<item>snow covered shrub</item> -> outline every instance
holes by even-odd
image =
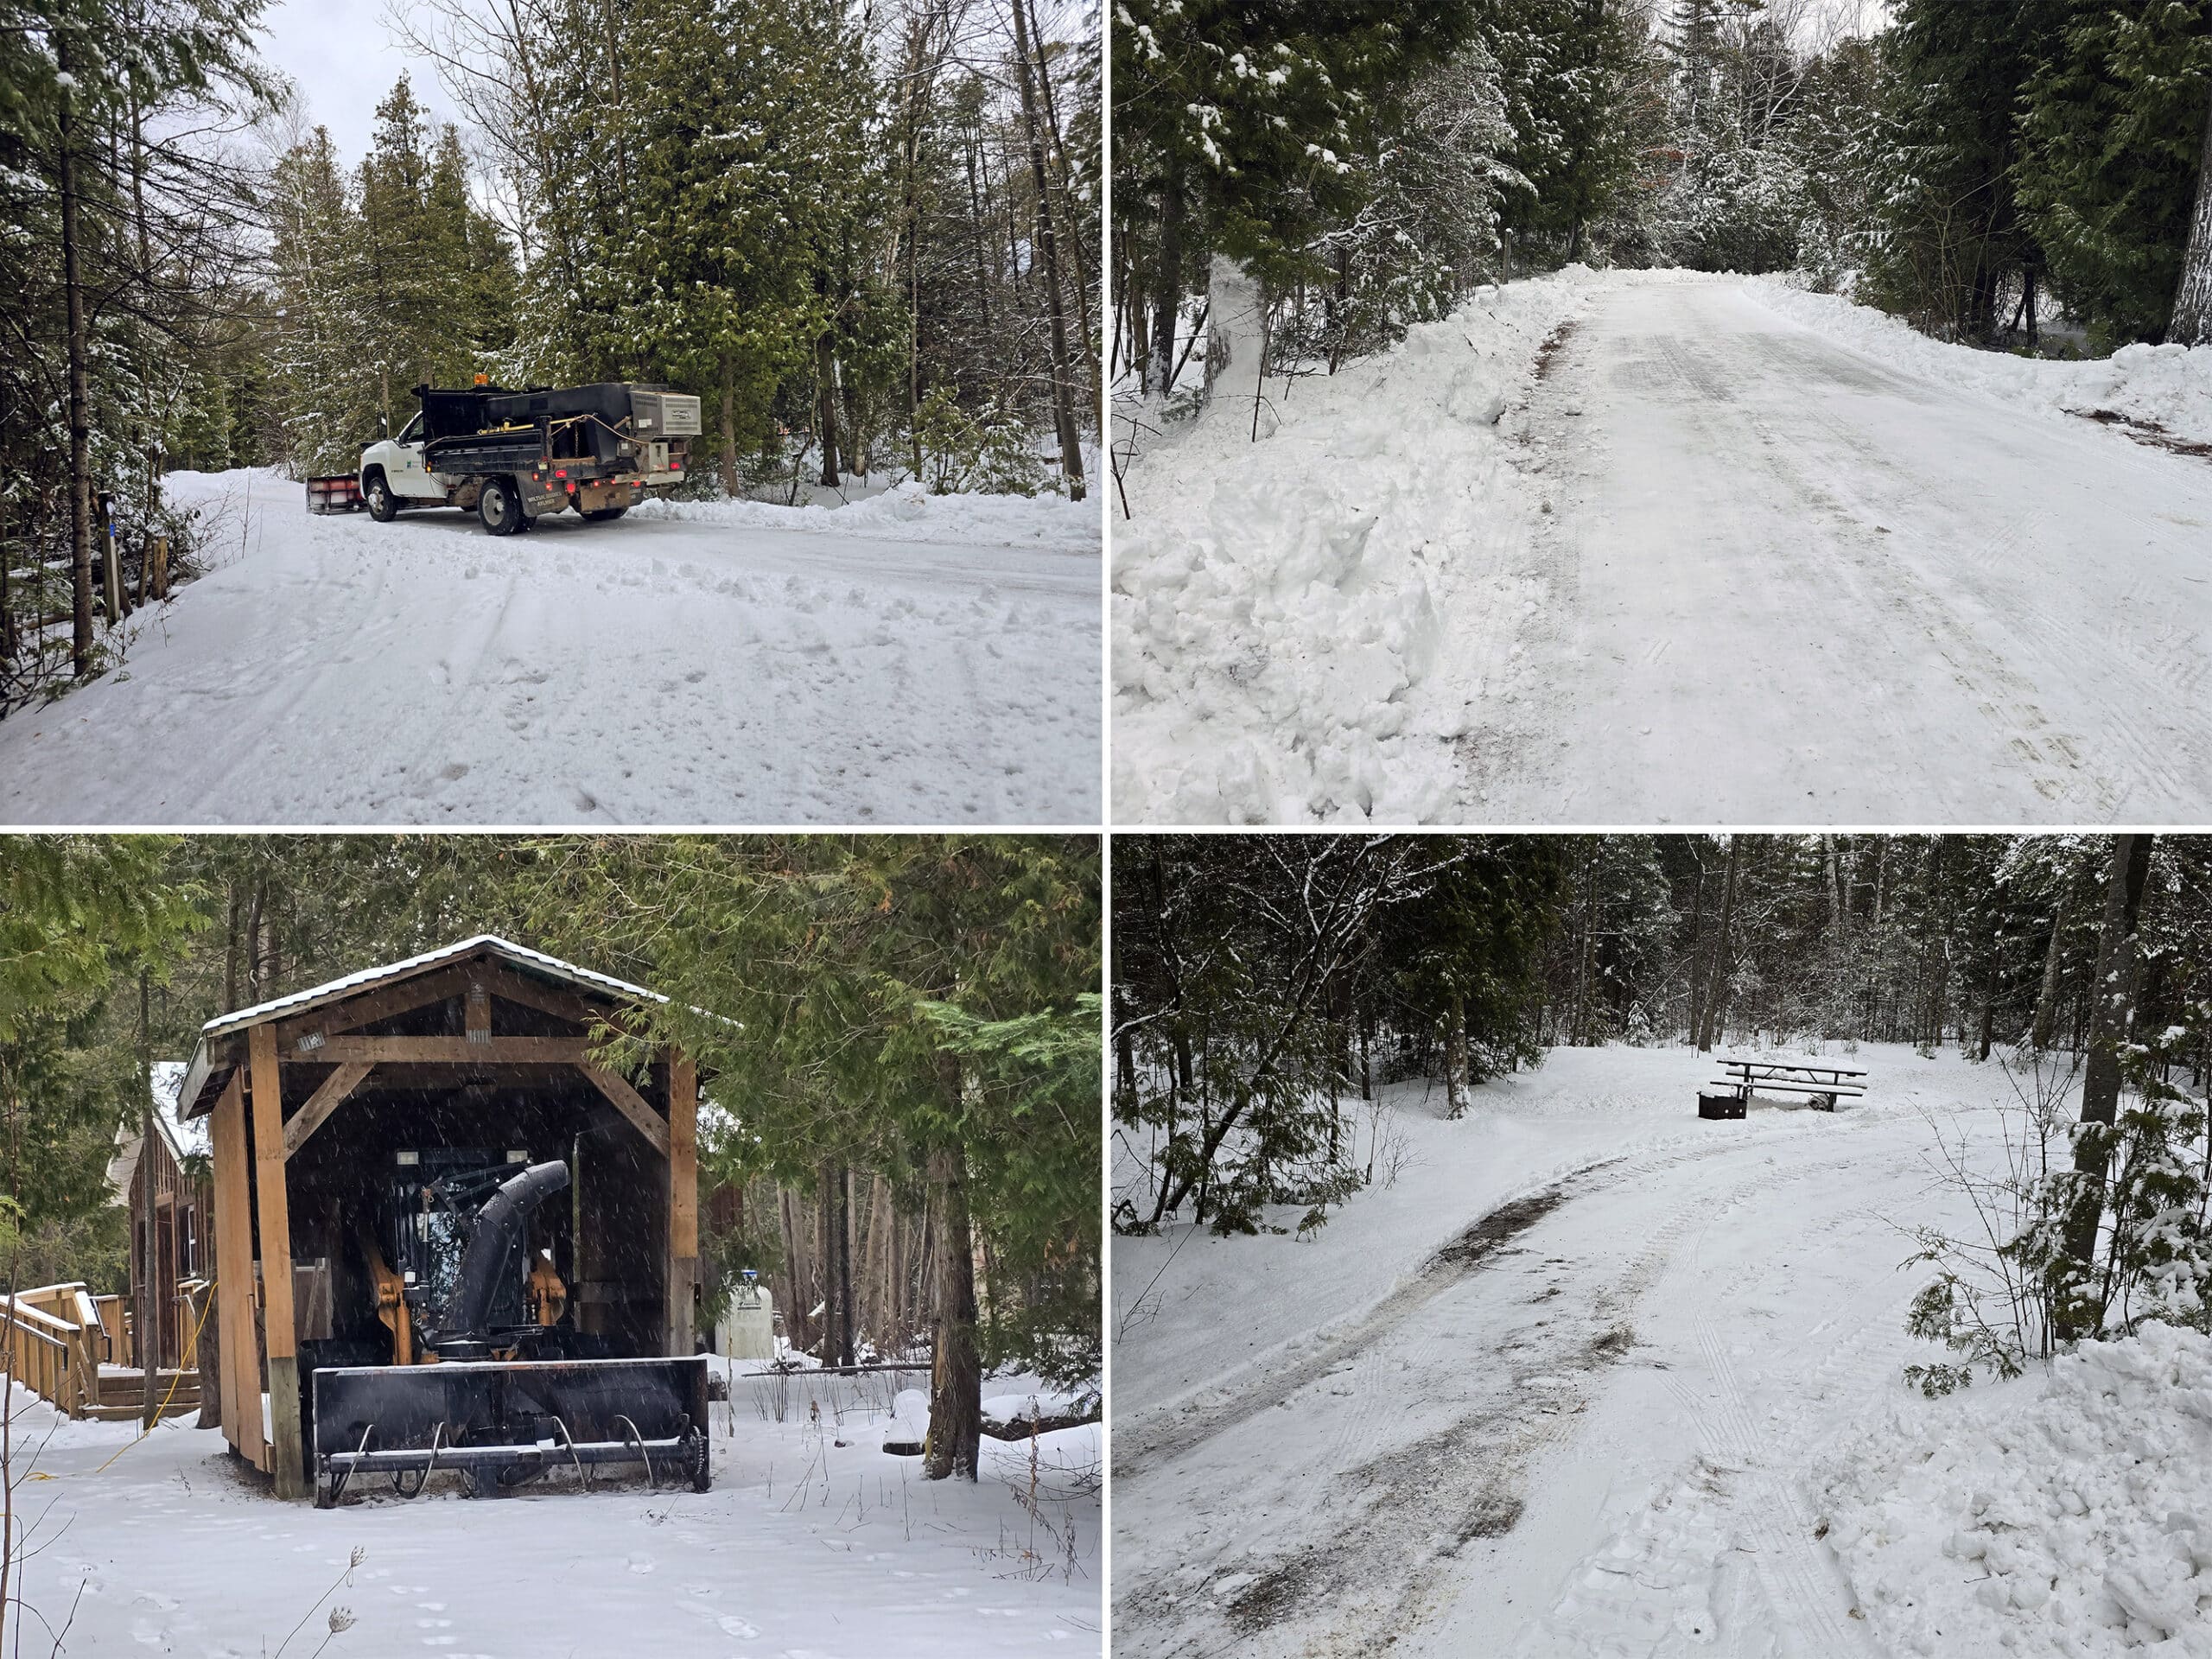
[[[1957,1236],[1929,1225],[1914,1230],[1917,1251],[1904,1266],[1928,1263],[1938,1268],[1937,1278],[1915,1295],[1905,1320],[1908,1334],[1946,1345],[1964,1363],[1916,1364],[1905,1368],[1904,1379],[1933,1397],[1967,1384],[1976,1366],[2000,1378],[2018,1376],[2030,1359],[2048,1358],[2052,1348],[2050,1283],[2027,1240],[2042,1236],[2063,1218],[2053,1162],[2067,1155],[2067,1105],[2081,1073],[2081,1057],[2025,1046],[1999,1057],[2018,1106],[2008,1111],[2003,1135],[2004,1167],[1993,1173],[1969,1162],[1965,1137],[1949,1141],[1935,1118],[1929,1119],[1940,1153],[1942,1183],[1967,1197],[1979,1224],[1973,1236]]]
[[[958,407],[948,389],[939,385],[925,397],[916,417],[916,429],[923,455],[924,480],[932,494],[943,495],[971,491],[1032,497],[1056,484],[1032,448],[1029,432],[1000,404],[976,416]]]
[[[2147,1320],[2212,1331],[2212,1243],[2208,1243],[2208,1208],[2212,1206],[2212,1150],[2204,1103],[2167,1080],[2175,1056],[2202,1046],[2196,1027],[2177,1024],[2150,1042],[2128,1045],[2120,1056],[2123,1091],[2113,1123],[2072,1122],[2069,1110],[2081,1061],[2030,1048],[2005,1058],[2024,1116],[2005,1136],[2008,1167],[1995,1178],[1969,1169],[1959,1147],[1945,1145],[1948,1183],[1970,1195],[1981,1224],[1981,1237],[1965,1241],[1923,1229],[1916,1261],[1937,1264],[1940,1277],[1915,1297],[1906,1323],[1911,1335],[1942,1342],[1966,1358],[1964,1368],[1910,1366],[1905,1376],[1932,1395],[1964,1382],[1975,1365],[2006,1378],[2018,1374],[2027,1358],[2049,1358],[2060,1328],[2129,1333]],[[2076,1258],[2067,1235],[2085,1205],[2095,1219],[2094,1243],[2087,1261]]]

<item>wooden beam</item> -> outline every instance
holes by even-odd
[[[591,1051],[582,1037],[493,1037],[486,1040],[473,1040],[466,1036],[331,1036],[315,1050],[286,1057],[297,1062],[384,1065],[433,1064],[460,1065],[583,1065]]]
[[[234,1069],[213,1109],[211,1137],[215,1191],[215,1241],[221,1411],[225,1434],[238,1452],[260,1469],[268,1466],[258,1403],[260,1387],[258,1350],[253,1335],[251,1221],[243,1088],[240,1073]],[[250,1399],[255,1408],[248,1413],[241,1402]]]
[[[295,1052],[300,1039],[319,1033],[326,1034],[346,1032],[462,995],[472,976],[468,962],[448,964],[415,977],[359,993],[276,1021],[279,1049],[287,1058],[308,1057]]]
[[[283,1149],[285,1159],[293,1155],[340,1104],[355,1091],[373,1068],[370,1064],[353,1062],[339,1065],[321,1084],[301,1111],[283,1125]]]
[[[699,1273],[696,1140],[697,1076],[695,1064],[679,1051],[671,1049],[668,1067],[669,1251],[667,1305],[667,1353],[687,1357],[696,1350],[692,1294]]]
[[[270,1409],[270,1470],[278,1497],[294,1501],[308,1494],[303,1459],[279,1058],[275,1027],[264,1025],[252,1027],[249,1034],[252,1135],[260,1236],[264,1341]]]
[[[578,1068],[663,1157],[669,1157],[671,1148],[669,1128],[624,1077],[599,1065],[579,1061]]]
[[[601,1005],[575,989],[549,984],[494,961],[486,964],[480,979],[494,996],[582,1026],[602,1019],[619,1025],[621,1007],[611,1001]]]

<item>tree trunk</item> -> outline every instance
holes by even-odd
[[[2146,881],[2152,838],[2146,835],[2115,835],[2094,984],[2089,1050],[2084,1069],[2080,1122],[2083,1126],[2108,1127],[2114,1122],[2121,1083],[2120,1058],[2133,1014],[2134,944],[2141,897]],[[2070,1276],[2055,1299],[2053,1329],[2062,1342],[2095,1333],[2102,1323],[2102,1300],[2094,1287],[2094,1261],[2109,1162],[2109,1138],[2093,1128],[2087,1135],[2077,1133],[2074,1166],[2082,1181],[2064,1224],[2065,1269]]]
[[[1071,380],[1070,356],[1051,190],[1035,105],[1027,8],[1022,0],[1014,0],[1011,6],[1020,66],[1019,87],[1021,110],[1037,199],[1036,208],[1050,321],[1053,402],[1064,471],[1072,500],[1084,499],[1085,484],[1078,423],[1075,410],[1076,392]]]
[[[835,1180],[835,1268],[838,1308],[838,1363],[849,1369],[856,1362],[856,1328],[851,1257],[852,1220],[850,1167],[841,1163],[836,1171]]]
[[[735,425],[734,393],[734,360],[725,355],[720,364],[721,462],[726,496],[734,498],[741,493]]]
[[[143,1378],[142,1427],[150,1429],[158,1421],[160,1397],[154,1382],[161,1363],[161,1310],[157,1306],[157,1277],[161,1254],[156,1236],[157,1216],[155,1147],[155,1111],[150,1079],[149,973],[142,967],[139,976],[135,1086],[140,1096],[142,1138],[138,1159],[141,1210],[135,1234],[143,1240],[135,1317],[138,1330],[137,1355]]]
[[[1700,1052],[1710,1052],[1716,1039],[1725,1038],[1724,1004],[1730,968],[1730,937],[1742,838],[1741,835],[1731,837],[1724,879],[1723,901],[1719,920],[1717,943],[1705,1012],[1705,1024],[1698,1046]]]
[[[926,1478],[976,1478],[979,1461],[982,1373],[964,1151],[956,1145],[932,1147],[927,1155],[927,1176],[941,1230],[937,1258],[937,1302],[930,1424],[923,1468]],[[958,1090],[957,1062],[948,1062],[948,1088]]]
[[[1452,1002],[1447,1033],[1446,1059],[1448,1116],[1453,1119],[1460,1118],[1465,1110],[1467,1080],[1467,1041],[1464,1001],[1455,997]]]
[[[2038,1051],[2049,1048],[2053,1036],[2064,930],[2069,916],[2076,877],[2071,874],[2061,891],[2053,921],[2031,1032],[2031,1045]]]
[[[2212,111],[2208,113],[2201,150],[2196,198],[2176,301],[2165,337],[2167,342],[2191,346],[2212,345]]]
[[[72,536],[73,673],[81,679],[93,669],[92,580],[92,497],[89,443],[88,334],[81,272],[79,178],[76,155],[75,87],[72,86],[62,98],[59,122],[57,180],[59,188],[66,311],[69,493]],[[60,68],[67,74],[73,60],[65,32],[59,48]]]
[[[816,343],[819,436],[821,451],[820,482],[826,487],[836,488],[840,481],[836,389],[836,366],[833,331],[825,330]]]
[[[1177,369],[1175,349],[1182,285],[1184,203],[1179,158],[1172,153],[1167,157],[1161,186],[1158,258],[1152,294],[1154,309],[1151,343],[1156,371],[1154,379],[1163,399],[1171,394]]]

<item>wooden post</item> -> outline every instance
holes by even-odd
[[[697,1076],[695,1064],[679,1052],[671,1052],[668,1070],[670,1212],[667,1304],[667,1351],[671,1356],[687,1357],[696,1351],[692,1292],[699,1274],[696,1143]]]
[[[263,1440],[257,1350],[254,1337],[252,1243],[243,1088],[240,1074],[234,1071],[214,1109],[212,1136],[216,1216],[215,1232],[222,1417],[229,1441],[254,1465],[265,1468],[268,1460]]]
[[[264,1325],[270,1409],[270,1471],[277,1497],[293,1501],[308,1495],[303,1462],[280,1073],[274,1026],[266,1023],[251,1027],[248,1034],[252,1096],[251,1122],[261,1249]]]
[[[166,600],[168,596],[168,542],[166,537],[156,537],[153,550],[154,594],[156,599]]]

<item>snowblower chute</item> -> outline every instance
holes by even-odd
[[[680,1479],[703,1491],[709,1484],[706,1358],[594,1357],[590,1340],[558,1323],[567,1296],[547,1261],[524,1262],[532,1211],[570,1182],[565,1163],[470,1168],[464,1159],[442,1173],[423,1172],[399,1185],[410,1195],[396,1234],[402,1272],[373,1260],[396,1364],[315,1366],[311,1374],[315,1503],[329,1508],[358,1475],[390,1476],[401,1496],[414,1497],[438,1469],[462,1471],[475,1496],[498,1496],[549,1471],[572,1467],[588,1486],[595,1466],[638,1465],[656,1487]],[[491,1195],[470,1215],[467,1205],[488,1186]]]

